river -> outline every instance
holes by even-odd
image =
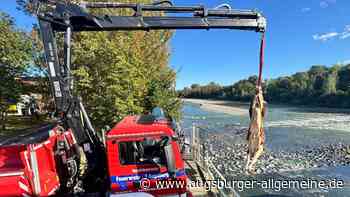
[[[342,109],[314,108],[274,105],[269,105],[265,123],[266,141],[266,148],[268,152],[274,152],[283,151],[287,152],[305,149],[315,147],[326,144],[335,144],[337,143],[350,144],[350,115],[349,111]],[[263,191],[249,191],[241,192],[241,196],[338,196],[350,196],[350,168],[347,166],[338,167],[314,168],[263,175],[255,177],[260,180],[270,178],[292,179],[296,177],[307,179],[321,179],[326,177],[330,180],[333,178],[342,181],[345,185],[344,187],[335,189],[325,189],[321,190],[317,189],[301,190],[289,189],[278,192],[266,189]],[[247,114],[237,113],[222,113],[215,111],[209,110],[200,105],[189,102],[184,102],[181,124],[186,133],[190,133],[193,124],[200,125],[209,128],[209,131],[215,133],[222,133],[229,132],[234,127],[247,127],[249,123],[249,119]],[[247,110],[249,105],[242,103],[229,104],[235,107]],[[233,140],[227,138],[228,143],[237,143]]]

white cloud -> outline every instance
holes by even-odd
[[[303,12],[307,12],[311,11],[311,8],[305,7],[306,8],[302,8],[301,11]]]
[[[320,34],[317,34],[313,35],[313,39],[316,40],[327,41],[331,39],[331,38],[338,37],[339,39],[343,39],[350,38],[350,25],[347,25],[342,32],[332,32]]]
[[[326,8],[330,6],[331,4],[335,4],[337,0],[324,0],[320,2],[320,7],[322,8]]]
[[[343,31],[340,37],[340,39],[345,39],[349,37],[350,37],[350,25],[347,25],[345,28],[344,33]]]
[[[313,39],[316,40],[326,41],[330,39],[339,35],[339,33],[335,32],[329,32],[331,33],[319,34],[313,35]]]
[[[342,35],[340,37],[340,39],[345,39],[349,37],[350,37],[350,32],[346,32],[342,33]]]

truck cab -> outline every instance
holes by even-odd
[[[184,162],[181,155],[179,146],[176,140],[176,135],[171,121],[161,116],[157,116],[153,113],[149,115],[131,116],[127,116],[106,134],[106,140],[108,168],[110,179],[110,188],[112,193],[141,192],[145,192],[157,196],[169,195],[180,196],[186,196],[187,191],[186,186],[187,180],[187,176],[185,172]],[[181,186],[167,186],[161,187],[157,186],[161,180],[164,185],[167,181],[178,182],[184,185]]]

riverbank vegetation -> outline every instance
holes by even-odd
[[[348,65],[336,65],[329,67],[318,65],[312,66],[308,71],[296,73],[290,76],[286,76],[273,79],[265,80],[263,90],[264,88],[265,99],[271,103],[278,103],[302,105],[310,105],[326,107],[343,107],[350,108],[350,64]],[[222,86],[213,82],[212,82],[207,85],[202,85],[194,84],[179,91],[180,97],[190,98],[213,99],[221,99],[248,102],[255,93],[255,85],[257,80],[257,76],[252,76],[247,79],[241,80],[229,86]]]

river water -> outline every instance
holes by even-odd
[[[343,109],[309,108],[296,107],[273,105],[269,105],[268,111],[265,123],[266,141],[266,145],[267,151],[293,151],[308,148],[316,147],[321,145],[339,143],[350,144],[350,115],[349,111]],[[338,196],[350,196],[350,167],[317,168],[259,176],[257,179],[276,178],[276,177],[288,179],[292,179],[296,177],[321,179],[325,177],[329,179],[335,178],[344,182],[345,186],[339,189],[315,190],[284,190],[277,192],[264,190],[263,192],[259,191],[249,191],[241,192],[241,196]],[[209,128],[208,130],[214,133],[227,132],[233,127],[247,127],[249,123],[248,115],[243,115],[240,113],[234,114],[229,114],[213,112],[202,109],[200,105],[185,102],[182,110],[183,116],[181,124],[186,133],[190,133],[192,125],[194,124]],[[235,107],[248,109],[248,105],[243,103],[235,103]],[[228,143],[235,143],[234,141]]]
[[[274,151],[279,150],[295,150],[312,146],[318,146],[321,144],[326,144],[342,142],[350,144],[350,112],[343,109],[313,108],[303,108],[283,106],[273,105],[269,105],[268,111],[265,123],[266,143],[267,148]],[[183,116],[182,123],[183,128],[188,131],[193,123],[211,128],[214,131],[222,131],[231,125],[235,126],[248,127],[249,121],[248,115],[243,115],[239,113],[236,115],[221,113],[207,111],[202,109],[200,105],[187,102],[185,102],[182,111]],[[248,105],[243,103],[237,103],[235,107],[246,109],[248,109]]]

